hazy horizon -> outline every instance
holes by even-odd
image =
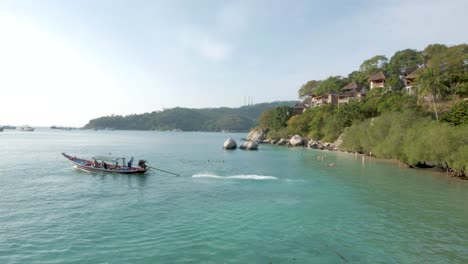
[[[208,107],[189,107],[179,106],[161,109],[162,110],[157,110],[145,112],[138,113],[122,114],[124,115],[119,114],[115,114],[103,115],[105,116],[118,115],[122,116],[126,116],[136,114],[142,114],[167,110],[175,108],[180,108],[197,109],[195,110],[204,109],[208,109],[229,108],[235,109],[237,108],[246,107],[254,105],[265,104],[279,102],[287,102],[292,101],[290,102],[299,101],[297,100],[278,100],[270,102],[261,102],[249,104],[247,98],[246,103],[246,104],[239,106],[230,107],[226,106]],[[52,126],[61,127],[69,127],[80,128],[84,126],[87,122],[81,126],[70,126],[59,124],[55,124],[31,125],[33,126],[31,127],[42,128],[48,128]],[[12,126],[16,127],[27,126],[31,126],[30,124],[18,124],[13,123],[9,124],[0,124],[0,127],[5,126]],[[99,118],[104,116],[96,116],[87,121],[89,121],[93,119]]]
[[[149,112],[176,107],[200,108],[213,107],[241,107],[248,96],[256,103],[283,100],[297,100],[297,91],[302,84],[312,79],[322,79],[332,75],[345,75],[358,69],[361,62],[375,55],[382,54],[390,58],[396,51],[408,48],[420,50],[432,43],[454,45],[468,42],[466,31],[468,2],[459,0],[440,2],[435,0],[423,1],[381,1],[359,0],[352,3],[345,1],[295,1],[291,3],[280,1],[93,1],[37,1],[29,0],[9,1],[0,1],[0,84],[3,99],[0,104],[0,125],[17,125],[46,126],[55,125],[81,127],[91,119],[112,114],[121,115]]]

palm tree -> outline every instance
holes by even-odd
[[[418,79],[418,89],[417,91],[419,100],[421,101],[428,96],[432,101],[435,114],[437,121],[438,119],[438,115],[436,106],[435,101],[436,97],[441,95],[442,90],[448,88],[440,81],[440,77],[436,74],[435,74],[433,68],[427,67],[420,75]]]

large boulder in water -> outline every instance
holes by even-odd
[[[266,139],[265,132],[266,131],[260,130],[251,130],[247,136],[246,140],[248,141],[252,141],[261,142]]]
[[[290,145],[294,147],[298,146],[302,146],[303,144],[303,138],[299,135],[294,135],[289,141]]]
[[[237,144],[235,140],[231,138],[229,138],[224,142],[223,147],[225,149],[230,150],[235,149],[237,148]]]
[[[251,142],[244,142],[239,148],[243,150],[258,150],[258,143],[253,141],[249,141]]]

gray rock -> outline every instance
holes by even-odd
[[[255,141],[251,141],[247,142],[244,142],[239,148],[243,150],[258,150],[258,148],[259,144]]]
[[[294,147],[298,146],[302,146],[303,144],[303,138],[299,135],[294,135],[289,141],[290,145]]]
[[[224,142],[223,147],[225,149],[230,150],[235,149],[237,148],[237,144],[235,140],[231,138],[229,138]]]
[[[336,149],[338,149],[341,145],[343,142],[343,138],[342,140],[344,133],[342,133],[334,143]]]
[[[320,145],[319,141],[314,140],[310,140],[308,143],[308,147],[314,149],[318,149],[319,144]]]
[[[333,150],[335,149],[335,145],[332,143],[328,142],[324,142],[323,145],[324,149]]]
[[[246,140],[250,141],[254,141],[261,142],[265,139],[265,132],[262,130],[251,130],[247,136]]]
[[[287,139],[281,139],[276,143],[279,145],[285,145],[289,143],[289,140]]]

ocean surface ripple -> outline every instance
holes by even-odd
[[[352,155],[303,149],[290,149],[262,144],[259,151],[225,151],[220,148],[227,137],[239,140],[244,134],[139,132],[123,131],[58,131],[39,129],[30,134],[7,130],[0,135],[0,263],[326,263],[468,263],[468,210],[465,202],[468,198],[468,183],[424,171],[404,169],[387,162],[369,159],[363,164]],[[82,158],[107,153],[148,160],[151,166],[180,174],[180,177],[156,171],[137,176],[90,173],[77,170],[61,156],[62,151]],[[326,161],[318,160],[316,156],[326,153]],[[337,166],[329,167],[326,162],[335,162]]]

